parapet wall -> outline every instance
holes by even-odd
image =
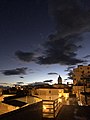
[[[42,120],[42,101],[39,102],[31,105],[30,105],[23,107],[19,109],[15,110],[11,112],[0,115],[0,120]]]

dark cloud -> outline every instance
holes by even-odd
[[[23,67],[22,68],[18,68],[9,70],[6,70],[2,71],[3,74],[8,76],[11,75],[21,75],[22,73],[22,75],[26,74],[26,72],[27,68]]]
[[[22,76],[20,76],[20,78],[25,78]]]
[[[80,42],[82,39],[81,34],[82,36],[83,32],[90,31],[90,0],[49,0],[49,10],[53,16],[56,26],[56,32],[50,35],[49,34],[48,40],[44,45],[44,51],[42,54],[41,52],[39,53],[35,56],[35,54],[30,52],[30,53],[28,52],[16,51],[15,54],[19,59],[23,61],[28,62],[32,61],[32,60],[40,64],[54,64],[71,65],[77,65],[75,64],[86,62],[82,59],[78,59],[77,56],[77,51],[83,46],[81,46],[77,43]]]
[[[87,55],[82,58],[90,58],[90,55]]]
[[[27,62],[28,62],[32,61],[34,57],[34,53],[30,52],[24,52],[19,50],[15,52],[15,54],[18,58],[19,59],[22,61]]]
[[[76,44],[77,42],[76,38],[77,39],[80,40],[78,35],[77,37],[74,35],[71,36],[71,35],[64,38],[56,39],[55,40],[55,35],[52,36],[50,36],[48,41],[44,44],[44,46],[46,49],[44,52],[43,56],[38,57],[38,63],[41,64],[55,64],[70,65],[75,65],[75,64],[84,62],[85,61],[76,58],[77,54],[76,52],[80,47],[81,49],[81,46]]]
[[[51,12],[51,13],[54,17],[56,24],[56,28],[58,33],[59,33],[58,35],[63,37],[69,35],[77,33],[82,33],[80,32],[86,31],[90,29],[90,1],[88,0],[49,0],[49,5],[50,3],[49,7],[50,5],[49,9]]]
[[[74,66],[71,66],[67,67],[68,68],[64,71],[69,71],[74,68],[76,67]]]
[[[51,72],[49,73],[47,74],[49,75],[58,75],[58,73]]]
[[[45,82],[52,82],[54,80],[44,80],[46,81],[42,81]]]
[[[82,34],[85,32],[90,31],[90,1],[88,0],[49,0],[49,10],[52,14],[55,22],[56,24],[56,30],[55,34],[50,35],[48,38],[48,40],[44,46],[45,48],[45,50],[42,56],[38,57],[38,63],[41,64],[54,64],[71,65],[77,65],[75,64],[86,62],[82,59],[78,59],[77,56],[77,51],[83,46],[79,45],[79,43],[82,39]]]

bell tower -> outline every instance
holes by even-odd
[[[60,75],[59,74],[58,80],[58,84],[62,84],[62,79]]]

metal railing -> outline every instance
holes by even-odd
[[[55,118],[60,110],[60,109],[62,106],[62,101],[61,103],[62,98],[60,97],[54,100],[43,100],[43,117],[46,118]]]

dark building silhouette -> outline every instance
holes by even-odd
[[[60,75],[59,74],[58,80],[58,84],[62,84],[62,79]]]

